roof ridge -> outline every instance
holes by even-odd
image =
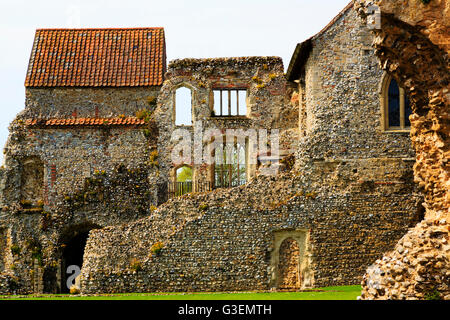
[[[162,85],[166,66],[166,57],[165,32],[163,27],[134,27],[132,28],[68,28],[40,29],[36,30],[25,81],[25,87],[129,87],[158,86]]]
[[[164,27],[122,27],[124,28],[119,27],[115,27],[115,28],[111,27],[103,28],[99,27],[93,28],[95,27],[89,27],[87,28],[37,28],[36,31],[79,31],[96,30],[100,31],[101,30],[164,30]]]
[[[25,126],[34,126],[38,127],[45,126],[86,126],[99,125],[104,126],[127,125],[145,125],[146,123],[144,119],[140,119],[136,117],[132,116],[126,117],[83,117],[55,118],[37,118],[25,119]]]

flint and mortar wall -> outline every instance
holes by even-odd
[[[238,58],[189,59],[176,60],[171,62],[158,101],[158,106],[155,112],[155,117],[160,129],[158,149],[160,166],[162,175],[176,167],[171,158],[172,151],[177,141],[170,141],[173,130],[182,128],[190,130],[192,134],[201,130],[204,134],[207,129],[217,128],[225,133],[224,129],[241,129],[245,131],[249,129],[280,129],[280,144],[282,149],[289,150],[295,149],[297,125],[296,120],[298,113],[297,107],[289,104],[288,86],[283,73],[283,64],[281,59],[277,57],[240,57]],[[213,94],[212,90],[218,88],[247,88],[247,111],[245,115],[238,117],[219,117],[212,114],[214,107]],[[175,91],[181,87],[185,87],[190,89],[192,93],[192,126],[175,126]],[[211,172],[207,173],[204,167],[197,166],[193,175],[210,181]],[[194,144],[190,153],[194,155]]]
[[[313,47],[305,66],[305,72],[303,76],[305,96],[303,108],[306,109],[306,114],[301,114],[305,119],[299,129],[307,134],[300,141],[298,152],[298,158],[319,160],[324,159],[349,159],[353,160],[375,158],[408,158],[414,161],[414,154],[408,132],[388,132],[383,130],[382,123],[380,90],[383,77],[383,72],[378,65],[378,61],[371,46],[373,37],[367,27],[357,16],[353,10],[349,10],[328,30],[313,40]]]
[[[309,238],[305,255],[301,257],[302,287],[353,284],[359,283],[364,269],[393,245],[415,221],[411,213],[415,210],[417,198],[412,198],[409,192],[399,192],[399,186],[375,185],[366,190],[367,186],[355,185],[353,193],[333,197],[318,195],[304,189],[299,177],[284,175],[276,179],[260,176],[245,186],[227,190],[218,190],[208,194],[194,194],[171,200],[156,210],[152,216],[125,226],[107,228],[91,232],[87,245],[82,273],[82,289],[84,293],[106,292],[197,291],[246,290],[266,290],[277,286],[277,271],[271,263],[276,232],[306,230]],[[162,242],[164,246],[159,255],[152,254],[151,247],[158,242]],[[143,269],[137,271],[133,266],[137,261]]]
[[[18,276],[18,286],[22,292],[31,292],[33,288],[33,272],[36,256],[39,256],[39,268],[56,270],[65,243],[78,232],[84,232],[92,229],[134,221],[150,213],[152,205],[158,202],[158,185],[150,183],[149,177],[157,174],[157,168],[148,165],[150,149],[156,142],[144,134],[145,126],[131,125],[61,126],[51,127],[26,125],[26,119],[135,116],[136,111],[143,109],[152,110],[156,104],[157,88],[98,88],[68,89],[56,88],[44,89],[28,88],[26,107],[11,124],[9,137],[5,150],[5,166],[2,170],[2,213],[0,221],[0,229],[9,232],[10,240],[4,251],[10,252],[12,247],[17,248],[9,260],[2,264],[4,272]],[[33,175],[36,181],[30,183],[32,177],[23,175],[30,171],[42,170],[42,175]],[[32,192],[33,187],[39,191]]]
[[[290,176],[272,178],[258,177],[245,186],[204,195],[193,195],[170,201],[158,209],[153,216],[119,228],[110,228],[93,232],[87,244],[82,285],[83,292],[164,291],[204,291],[269,289],[277,284],[277,270],[273,270],[274,234],[297,230],[308,233],[308,247],[301,259],[302,287],[355,284],[359,282],[366,267],[394,245],[407,230],[422,219],[421,196],[416,192],[412,177],[413,153],[407,132],[387,133],[381,129],[380,85],[383,77],[370,46],[371,36],[351,10],[317,39],[306,67],[305,107],[307,119],[298,122],[306,124],[298,149],[296,169]],[[163,242],[164,248],[159,256],[151,255],[150,247],[159,241]],[[140,261],[142,270],[137,271],[131,267],[133,258]],[[205,93],[204,118],[210,110]],[[304,99],[293,99],[287,102],[291,105]]]
[[[152,101],[157,97],[160,87],[138,87],[134,88],[130,87],[92,88],[39,88],[27,87],[26,94],[25,110],[20,114],[20,118],[71,118],[75,113],[77,117],[110,117],[117,116],[122,114],[126,116],[134,116],[137,111],[143,109],[149,109]]]

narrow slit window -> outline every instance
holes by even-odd
[[[405,130],[409,129],[411,125],[408,117],[412,114],[412,111],[409,97],[408,96],[403,88],[399,86],[395,79],[389,76],[388,76],[385,81],[383,97],[384,101],[384,113],[385,129],[393,131],[398,130]]]
[[[246,107],[246,89],[213,89],[214,103],[214,116],[245,116],[247,112]]]
[[[400,125],[400,91],[396,81],[392,80],[389,86],[388,100],[389,102],[389,126],[394,127],[399,127]]]

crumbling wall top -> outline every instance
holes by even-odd
[[[195,59],[194,58],[178,59],[170,61],[168,69],[168,73],[181,69],[189,69],[192,71],[201,72],[214,71],[215,68],[245,69],[263,68],[281,72],[284,70],[282,59],[280,57],[270,56],[256,56],[252,57],[237,57],[217,58]]]

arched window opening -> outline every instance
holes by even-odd
[[[185,194],[193,192],[192,191],[192,168],[186,165],[184,165],[176,170],[176,196],[181,196]]]
[[[384,106],[383,110],[384,114],[384,130],[408,130],[410,127],[410,122],[409,117],[412,113],[412,111],[409,98],[404,89],[400,87],[395,79],[390,76],[386,76],[385,80],[385,84],[383,87],[383,100]]]
[[[393,79],[392,79],[389,86],[388,93],[388,115],[389,127],[399,127],[400,125],[400,89],[395,80]]]
[[[234,143],[221,143],[215,150],[215,188],[224,188],[240,186],[246,183],[247,177],[246,170],[247,172],[246,157],[246,146],[236,142]]]
[[[179,87],[175,92],[175,102],[174,100],[175,108],[175,125],[179,125],[192,126],[192,93],[190,89],[185,87]]]

